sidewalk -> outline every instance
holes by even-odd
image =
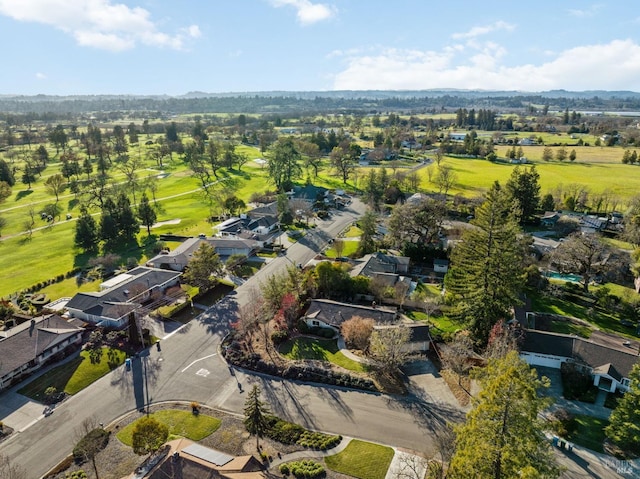
[[[273,460],[269,465],[269,469],[277,467],[281,464],[306,458],[323,458],[337,454],[345,449],[352,439],[352,438],[343,436],[342,441],[336,446],[334,448],[323,451],[311,450],[305,450],[283,455],[277,459]]]
[[[392,446],[394,451],[394,455],[387,471],[385,479],[395,479],[401,475],[404,470],[411,469],[412,476],[415,471],[415,477],[424,477],[426,470],[426,460],[419,456],[402,451]],[[346,448],[353,438],[343,436],[342,441],[335,447],[326,451],[306,450],[284,455],[270,463],[269,469],[275,468],[284,463],[310,458],[315,458],[319,459],[337,454]]]

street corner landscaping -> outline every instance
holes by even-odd
[[[169,429],[169,437],[175,436],[184,437],[194,441],[199,441],[207,437],[217,431],[221,424],[221,420],[215,417],[205,414],[182,410],[172,409],[155,411],[150,416],[159,422],[166,425]],[[133,446],[133,432],[140,418],[125,427],[118,432],[116,436],[122,443],[129,446]]]
[[[328,468],[334,471],[361,479],[385,479],[388,470],[394,455],[394,450],[390,447],[354,439],[353,438],[344,450],[337,454],[325,458],[325,462]]]
[[[356,372],[365,372],[367,369],[366,365],[348,358],[339,350],[335,339],[319,339],[307,337],[298,337],[286,341],[280,346],[279,351],[282,355],[289,359],[296,360],[312,360],[327,361],[348,370]]]

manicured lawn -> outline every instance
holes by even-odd
[[[573,421],[575,426],[575,430],[569,434],[568,440],[576,444],[587,448],[599,453],[603,453],[603,442],[605,438],[604,429],[610,422],[607,420],[585,415],[579,415],[574,417]]]
[[[428,322],[434,326],[435,332],[442,333],[454,333],[463,327],[459,323],[444,315],[429,315]],[[421,311],[407,311],[405,314],[410,318],[417,321],[427,321],[427,314]]]
[[[221,426],[221,420],[212,416],[202,414],[194,415],[191,411],[177,410],[161,410],[151,414],[150,416],[169,427],[169,432],[170,436],[178,436],[185,437],[194,441],[199,441],[215,432]],[[137,421],[135,421],[118,432],[117,437],[124,445],[132,446],[132,435]]]
[[[328,468],[337,472],[355,477],[361,479],[384,479],[393,457],[394,453],[393,448],[353,439],[343,451],[335,455],[326,457],[325,462]]]
[[[360,237],[362,233],[362,230],[356,226],[352,225],[345,234],[345,237],[351,238],[349,237]]]
[[[620,197],[624,204],[634,196],[640,187],[639,167],[635,165],[624,165],[618,160],[600,161],[581,159],[586,151],[595,156],[601,148],[586,148],[582,150],[577,148],[578,160],[574,163],[566,162],[534,162],[539,175],[542,194],[552,191],[561,185],[568,185],[573,183],[585,185],[593,194],[608,190]],[[460,194],[467,197],[479,196],[488,190],[495,180],[505,183],[517,165],[501,162],[492,163],[483,159],[470,159],[446,157],[443,163],[451,167],[458,177],[449,194]],[[437,183],[428,181],[428,169],[432,167],[432,174],[436,167],[432,166],[417,170],[422,180],[422,187],[431,191],[437,191]],[[622,157],[623,150],[615,148],[613,152],[606,151],[608,156],[614,153]],[[536,158],[525,151],[527,158]],[[619,178],[626,178],[622,183]]]
[[[126,352],[119,350],[104,347],[100,355],[94,358],[94,362],[92,362],[89,351],[82,351],[78,357],[64,364],[53,369],[21,388],[18,392],[38,401],[42,401],[44,397],[44,391],[49,387],[53,386],[58,391],[64,391],[72,396],[112,370],[124,363]]]
[[[352,360],[348,358],[338,350],[336,340],[324,339],[316,339],[304,337],[302,337],[287,341],[280,346],[280,353],[289,359],[298,360],[307,359],[327,361],[352,371],[359,372],[364,372],[366,369],[364,364]]]
[[[356,240],[348,240],[342,242],[343,246],[343,250],[341,256],[345,256],[349,257],[354,254],[355,254],[359,246],[360,241]],[[325,251],[325,255],[330,258],[338,257],[337,253],[332,246]]]
[[[531,295],[533,311],[542,312],[575,317],[586,321],[596,326],[603,331],[615,333],[634,338],[632,330],[623,326],[620,322],[620,318],[597,307],[586,307],[564,299],[552,297],[543,297],[539,295]],[[555,331],[558,332],[566,332],[564,331]],[[586,333],[585,329],[582,333]]]

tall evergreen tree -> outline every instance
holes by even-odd
[[[222,271],[223,265],[218,255],[210,244],[203,240],[198,249],[193,254],[189,262],[186,270],[184,274],[184,279],[189,285],[200,287],[200,292],[204,292],[216,284],[217,278]]]
[[[285,138],[278,140],[274,147],[268,162],[268,172],[278,192],[286,191],[292,187],[292,180],[299,177],[302,173],[302,168],[299,161],[301,157],[295,146],[292,138]]]
[[[87,209],[83,207],[80,215],[76,223],[75,235],[74,240],[75,245],[87,251],[94,251],[97,247],[99,240],[97,226],[93,217],[88,213]]]
[[[460,319],[469,324],[473,339],[479,347],[484,347],[487,343],[490,330],[496,322],[509,316],[511,307],[518,302],[518,294],[523,283],[523,263],[525,251],[515,213],[509,198],[496,182],[489,191],[483,204],[475,210],[474,227],[465,231],[462,236],[462,240],[454,249],[451,256],[451,266],[445,280],[446,289],[453,296],[456,303],[456,311]]]
[[[446,477],[450,479],[483,478],[506,479],[527,478],[550,479],[559,477],[560,472],[544,433],[544,426],[538,416],[539,412],[549,405],[547,400],[539,395],[539,389],[550,386],[547,378],[539,379],[535,370],[530,368],[519,356],[517,352],[513,351],[503,358],[489,360],[487,367],[476,375],[482,388],[474,402],[474,407],[469,411],[465,424],[456,428],[456,448]]]
[[[510,177],[506,184],[505,188],[508,194],[515,203],[520,212],[520,219],[522,223],[528,222],[532,220],[540,204],[540,194],[539,175],[534,165],[529,168],[524,168],[521,170],[519,166],[514,168]]]
[[[143,193],[140,203],[138,206],[137,217],[141,222],[147,229],[149,237],[151,236],[150,231],[151,226],[156,222],[157,216],[156,212],[150,204],[148,199],[146,193]]]
[[[640,363],[636,363],[633,367],[629,375],[630,382],[629,389],[618,403],[615,409],[610,416],[610,424],[605,429],[606,436],[615,444],[624,450],[635,455],[640,454]]]
[[[139,224],[135,214],[131,207],[129,198],[122,192],[117,199],[117,220],[120,239],[126,243],[135,241],[139,230]]]
[[[268,419],[269,411],[266,405],[260,398],[260,388],[256,385],[254,385],[249,393],[246,401],[244,411],[245,417],[244,422],[248,431],[256,436],[256,449],[259,450],[259,438],[263,436],[269,427]]]

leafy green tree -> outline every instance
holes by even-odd
[[[49,159],[49,155],[47,150],[44,145],[40,145],[33,154],[33,158],[41,169],[45,168]]]
[[[223,268],[223,264],[215,250],[208,242],[202,241],[199,248],[193,254],[187,266],[184,276],[186,283],[199,288],[201,293],[207,290],[216,284]]]
[[[332,166],[337,170],[343,181],[344,185],[355,168],[359,157],[361,153],[361,147],[355,143],[351,143],[347,140],[344,140],[331,151],[330,158]]]
[[[125,243],[134,242],[139,231],[139,224],[135,214],[131,207],[130,199],[123,193],[117,196],[117,221],[120,239]]]
[[[148,235],[151,236],[150,229],[157,220],[157,215],[154,209],[150,204],[145,192],[142,197],[138,206],[137,216],[143,226],[147,227]]]
[[[299,161],[302,157],[296,148],[292,138],[282,138],[277,141],[272,150],[268,163],[268,170],[270,178],[273,181],[278,192],[283,192],[290,189],[293,185],[293,180],[300,177],[302,173],[302,168]]]
[[[541,210],[545,211],[554,211],[555,209],[555,201],[553,195],[549,193],[546,193],[542,198],[540,205]]]
[[[636,363],[633,367],[629,375],[630,382],[628,390],[620,400],[609,418],[609,424],[605,429],[605,434],[612,442],[625,451],[636,455],[640,455],[640,363]]]
[[[474,228],[465,230],[459,243],[454,249],[451,256],[451,266],[445,278],[446,289],[453,298],[459,319],[470,324],[472,337],[478,346],[484,347],[487,343],[490,330],[497,321],[510,316],[511,307],[519,301],[518,296],[524,281],[524,261],[525,251],[512,202],[496,181],[489,191],[483,204],[475,210]]]
[[[572,149],[570,153],[569,154],[569,159],[571,162],[575,162],[576,158],[577,158],[577,154],[575,149]]]
[[[36,177],[37,169],[32,159],[26,159],[23,166],[22,173],[22,183],[27,185],[29,191],[31,189],[31,185],[36,181]]]
[[[259,450],[259,439],[268,431],[269,427],[268,416],[270,413],[266,405],[260,398],[261,390],[257,385],[254,385],[249,393],[246,401],[245,402],[244,413],[245,417],[244,422],[245,426],[250,433],[256,436],[256,449]]]
[[[224,208],[229,211],[229,213],[233,216],[245,208],[246,208],[245,202],[241,199],[234,195],[231,195],[224,200]]]
[[[567,151],[565,147],[563,146],[556,150],[556,159],[559,161],[563,161],[567,159]]]
[[[445,210],[443,203],[431,198],[426,198],[417,202],[407,203],[395,207],[388,222],[388,237],[391,243],[395,247],[403,247],[406,243],[419,244],[428,244],[434,241],[444,218]]]
[[[82,207],[80,216],[76,222],[75,234],[74,241],[75,245],[87,251],[93,251],[97,249],[99,237],[96,223],[92,215],[88,212],[86,208]]]
[[[13,173],[11,169],[4,159],[0,159],[0,181],[3,181],[7,183],[11,186],[15,185],[15,179]]]
[[[546,377],[539,379],[536,371],[528,366],[514,350],[502,359],[490,359],[487,367],[476,374],[482,388],[474,402],[474,407],[467,415],[466,423],[455,428],[456,446],[447,475],[448,479],[477,478],[512,479],[529,478],[551,479],[559,477],[560,471],[544,433],[544,426],[538,414],[549,405],[549,401],[539,395],[539,390],[550,386]]]
[[[47,178],[44,183],[46,191],[50,194],[55,195],[56,199],[56,204],[59,200],[59,194],[65,190],[66,186],[66,181],[62,174],[58,173]]]
[[[539,175],[535,167],[526,168],[521,169],[517,165],[513,170],[511,175],[505,186],[506,191],[516,205],[520,213],[520,219],[522,223],[533,221],[540,202],[540,194]]]
[[[377,221],[375,213],[370,210],[368,210],[361,218],[358,224],[361,231],[359,250],[359,254],[362,255],[368,254],[374,252],[376,248],[375,237],[377,230]]]
[[[65,131],[63,125],[58,124],[50,133],[48,138],[51,143],[56,149],[56,155],[59,154],[60,149],[65,150],[68,142],[68,136]]]
[[[542,159],[545,161],[551,161],[553,158],[553,150],[549,147],[545,147],[542,154]]]
[[[150,456],[161,448],[166,441],[169,435],[169,430],[168,426],[151,417],[143,417],[137,421],[132,434],[133,451],[139,455],[149,454]]]

